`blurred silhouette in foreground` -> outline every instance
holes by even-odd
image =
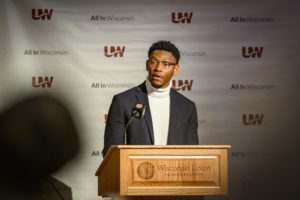
[[[65,107],[63,103],[52,97],[42,96],[35,96],[22,101],[10,107],[0,114],[0,156],[1,160],[0,169],[0,199],[28,199],[32,200],[39,199],[72,199],[72,195],[71,188],[58,180],[51,177],[51,174],[62,167],[66,162],[75,157],[79,150],[79,141],[78,132],[69,110]]]

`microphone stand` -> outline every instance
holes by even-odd
[[[142,119],[145,113],[145,109],[146,107],[145,105],[143,110],[140,110],[142,112],[138,112],[140,111],[138,110],[134,110],[132,111],[132,115],[130,119],[126,125],[125,127],[124,136],[124,145],[127,145],[127,129],[129,125],[134,119],[135,118],[137,118]]]
[[[127,145],[127,129],[129,125],[133,120],[135,117],[134,115],[132,116],[131,117],[127,124],[126,125],[124,135],[124,145]]]

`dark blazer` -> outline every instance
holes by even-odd
[[[150,109],[145,82],[138,86],[116,95],[113,98],[109,111],[105,129],[104,143],[104,147],[102,151],[103,157],[105,155],[111,145],[119,145],[124,143],[124,133],[125,127],[131,116],[132,108],[138,103],[145,105],[147,105],[145,115],[142,119],[134,119],[127,129],[127,144],[153,145],[155,138],[154,138],[152,121]],[[198,125],[197,113],[195,103],[185,97],[173,89],[170,90],[170,113],[169,132],[167,144],[172,145],[194,145],[199,144],[197,131]]]

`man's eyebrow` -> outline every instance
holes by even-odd
[[[154,58],[159,59],[157,57],[152,55],[151,57],[150,55],[150,58]]]

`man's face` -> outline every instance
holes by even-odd
[[[170,82],[171,79],[173,75],[177,75],[179,69],[179,65],[177,64],[176,63],[176,59],[172,54],[172,53],[167,51],[161,50],[157,50],[153,51],[146,63],[146,69],[148,72],[148,78],[154,88],[165,88],[169,86]]]

